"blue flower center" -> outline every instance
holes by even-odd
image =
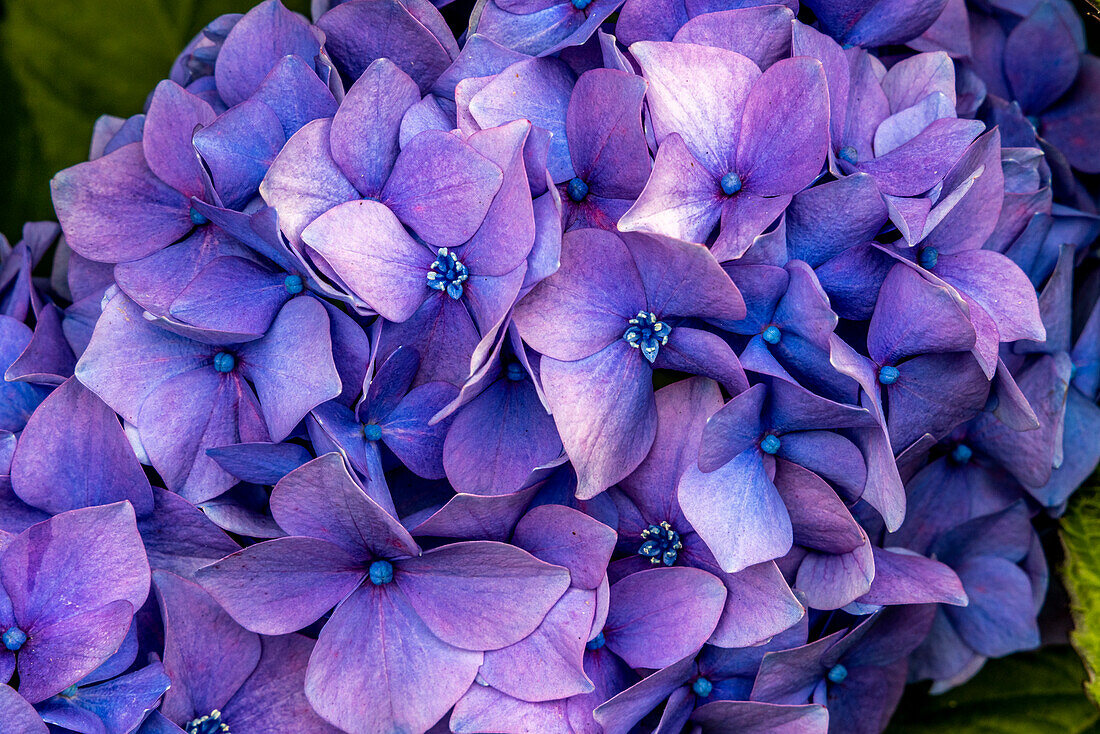
[[[437,250],[437,258],[430,267],[430,271],[427,275],[427,283],[428,287],[436,290],[443,291],[453,299],[458,301],[463,295],[463,284],[469,277],[468,269],[461,263],[456,255],[444,247]]]
[[[767,434],[762,440],[760,446],[762,451],[770,455],[774,455],[779,451],[781,444],[779,437],[773,434]]]
[[[882,366],[878,373],[878,381],[884,385],[891,385],[895,383],[900,376],[900,372],[898,368],[890,365]]]
[[[593,0],[572,0],[572,4],[575,9],[580,10],[584,10]]]
[[[76,684],[74,684],[63,690],[59,695],[65,698],[71,698],[75,697],[78,693],[78,688]]]
[[[185,725],[184,730],[187,734],[228,734],[230,730],[226,723],[222,721],[220,711],[215,709],[209,714],[200,718],[195,719]]]
[[[12,652],[16,652],[24,645],[28,638],[26,633],[16,626],[12,626],[3,633],[2,638],[5,648]]]
[[[710,695],[713,690],[713,685],[709,680],[704,677],[698,677],[692,685],[692,690],[697,696],[705,698]]]
[[[284,287],[287,292],[292,295],[296,295],[302,292],[304,288],[304,284],[301,276],[294,274],[290,274],[285,277],[284,282]]]
[[[567,193],[569,197],[573,202],[578,203],[585,199],[589,192],[589,188],[585,181],[577,177],[575,177],[569,181],[567,188]]]
[[[828,680],[834,684],[838,684],[844,681],[848,675],[847,669],[841,664],[836,664],[828,671],[827,676]]]
[[[765,342],[774,345],[778,344],[781,340],[782,334],[779,328],[773,325],[769,325],[762,333],[762,337]]]
[[[650,363],[654,362],[658,354],[660,346],[667,344],[672,328],[659,321],[654,313],[642,311],[635,317],[628,320],[628,327],[622,336],[630,345],[641,350],[644,356]]]
[[[364,437],[369,441],[379,441],[382,437],[382,430],[380,426],[376,424],[364,424],[363,429]]]
[[[189,215],[190,219],[194,225],[199,226],[205,225],[209,223],[209,219],[199,211],[192,207],[190,210]]]
[[[369,568],[369,576],[371,583],[377,586],[390,583],[393,579],[393,567],[390,562],[383,560],[379,560],[372,563]]]
[[[958,444],[952,451],[951,456],[954,461],[959,464],[965,464],[969,462],[973,456],[973,452],[971,448],[964,444]]]
[[[515,382],[523,381],[527,376],[526,371],[521,364],[517,362],[509,363],[506,369],[506,375],[508,380]]]
[[[935,267],[938,261],[938,250],[933,247],[926,247],[921,250],[918,257],[918,262],[920,266],[926,269],[931,269]]]
[[[843,146],[837,153],[837,157],[851,164],[855,165],[858,161],[858,154],[856,150],[853,146]]]
[[[601,631],[585,645],[588,650],[597,650],[601,648],[605,645],[605,637],[603,632]]]
[[[236,365],[236,360],[234,356],[228,352],[223,351],[215,354],[213,361],[213,365],[216,371],[223,373],[228,373],[233,371]]]
[[[678,552],[683,548],[679,533],[675,531],[667,521],[663,521],[659,526],[651,525],[640,533],[644,543],[638,548],[638,554],[649,558],[652,564],[662,564],[666,566],[673,566],[677,560]]]
[[[721,188],[724,194],[728,196],[732,196],[740,191],[742,187],[742,182],[738,174],[734,171],[730,171],[721,178],[720,183]]]

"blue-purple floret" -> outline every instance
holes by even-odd
[[[937,693],[965,682],[989,659],[1036,647],[1049,571],[1034,519],[1056,515],[1100,461],[1100,302],[1078,267],[1097,252],[1093,174],[1099,173],[1100,62],[1087,51],[1081,18],[1060,0],[1013,8],[939,1],[786,4],[628,0],[486,0],[458,39],[431,3],[325,0],[310,20],[270,0],[214,20],[187,45],[141,115],[97,121],[87,161],[58,173],[51,184],[59,223],[28,223],[16,244],[0,243],[0,723],[37,734],[77,725],[114,731],[480,732],[674,728],[820,733],[882,730],[908,681],[928,680]]]

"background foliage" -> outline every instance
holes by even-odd
[[[127,116],[142,110],[148,92],[167,74],[177,52],[208,22],[221,13],[243,12],[255,3],[247,0],[0,0],[0,140],[0,231],[15,241],[24,220],[53,218],[47,182],[55,171],[85,159],[94,120],[102,114]],[[926,686],[912,686],[907,693],[889,731],[893,734],[1085,734],[1100,734],[1100,712],[1082,692],[1086,681],[1092,701],[1100,701],[1100,532],[1100,480],[1095,479],[1072,499],[1060,531],[1065,552],[1064,575],[1076,628],[1071,639],[1090,672],[1068,645],[1056,645],[1037,652],[990,662],[972,682],[940,696],[929,696]],[[444,10],[453,28],[460,31],[470,3],[461,0]],[[1089,16],[1091,46],[1096,49],[1096,10],[1080,0],[1081,14]],[[1059,585],[1055,583],[1051,601],[1055,631],[1059,625]],[[309,0],[282,0],[290,8],[308,14]],[[1052,571],[1058,571],[1058,559],[1052,558]],[[1056,542],[1046,545],[1057,555]]]

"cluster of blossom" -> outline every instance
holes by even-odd
[[[268,0],[244,15],[220,16],[192,41],[138,116],[98,121],[89,160],[59,173],[51,185],[60,226],[35,222],[0,259],[0,730],[22,734],[346,732],[350,734],[740,732],[876,734],[884,728],[908,681],[931,680],[938,691],[968,680],[988,658],[1036,647],[1049,570],[1031,520],[1057,513],[1100,459],[1100,285],[1089,248],[1100,228],[1088,175],[1100,172],[1100,60],[1085,53],[1081,21],[1066,0],[788,0],[479,0],[459,40],[429,0],[315,1],[313,23]]]

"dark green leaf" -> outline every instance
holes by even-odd
[[[1062,521],[1060,533],[1065,553],[1062,579],[1070,598],[1071,613],[1074,620],[1074,630],[1071,635],[1072,643],[1084,661],[1089,674],[1087,690],[1093,701],[1100,701],[1100,681],[1096,678],[1100,667],[1100,476],[1095,475],[1072,498],[1067,512]]]

